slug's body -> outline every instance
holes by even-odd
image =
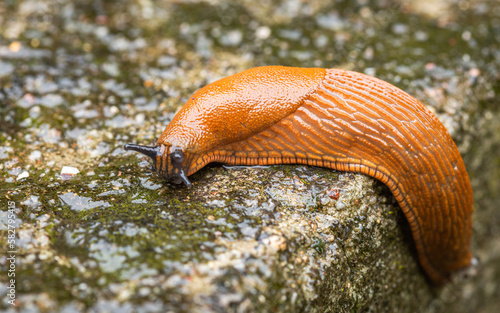
[[[424,105],[403,91],[383,81],[363,74],[337,69],[297,68],[272,66],[251,69],[213,83],[196,92],[165,129],[154,148],[129,145],[125,148],[142,152],[152,157],[155,169],[162,175],[179,182],[183,181],[190,185],[187,177],[212,161],[233,165],[305,164],[345,171],[361,172],[380,180],[389,187],[409,221],[421,265],[435,283],[444,283],[454,271],[470,266],[472,257],[469,248],[472,229],[472,192],[465,166],[454,142],[444,127]]]

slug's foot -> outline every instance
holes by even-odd
[[[272,167],[268,165],[228,165],[222,164],[222,166],[224,169],[231,170],[235,170],[252,169],[267,169]]]

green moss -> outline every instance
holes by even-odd
[[[326,245],[324,241],[320,239],[316,239],[313,245],[312,246],[316,251],[317,253],[321,255],[325,253]]]

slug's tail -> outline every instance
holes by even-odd
[[[452,272],[451,278],[450,280],[456,284],[459,284],[470,279],[471,278],[476,277],[478,273],[480,270],[480,265],[478,260],[474,257],[473,257],[469,266],[462,269],[458,270],[453,273]]]
[[[126,144],[124,147],[125,150],[130,150],[138,152],[143,154],[149,157],[154,161],[156,160],[156,157],[158,153],[158,147],[152,146],[144,146],[132,144]]]

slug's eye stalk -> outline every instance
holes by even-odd
[[[159,151],[159,147],[157,146],[144,146],[132,144],[126,144],[124,147],[125,150],[130,150],[138,152],[150,157],[153,161],[154,164],[157,154],[158,156]]]
[[[126,144],[124,147],[125,150],[130,150],[138,152],[143,154],[151,158],[152,160],[152,166],[153,170],[156,170],[156,159],[157,155],[161,154],[159,146],[144,146],[132,144]]]
[[[182,148],[176,147],[172,147],[171,146],[170,151],[172,151],[169,156],[170,156],[171,163],[173,167],[172,180],[174,183],[179,184],[183,182],[184,182],[187,187],[191,187],[192,185],[189,180],[188,180],[184,170],[183,165],[185,158]]]

